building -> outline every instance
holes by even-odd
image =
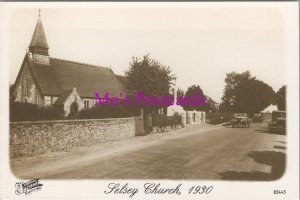
[[[208,110],[207,110],[209,113],[219,111],[220,104],[216,102],[211,98],[210,97],[205,95],[206,101],[207,99],[208,106]]]
[[[49,56],[49,48],[43,26],[40,14],[39,13],[38,19],[28,50],[25,55],[14,85],[13,93],[17,102],[26,102],[35,104],[41,107],[53,106],[54,105],[62,106],[67,116],[70,113],[71,105],[76,105],[77,110],[86,109],[95,105],[96,99],[95,93],[97,92],[102,97],[107,91],[110,97],[115,96],[120,96],[120,92],[123,92],[123,98],[126,94],[125,87],[122,83],[122,77],[115,75],[113,71],[110,68],[97,66],[71,61],[54,58]]]

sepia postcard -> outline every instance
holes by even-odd
[[[0,199],[127,199],[156,200],[161,199],[254,200],[299,200],[299,4],[295,1],[285,2],[79,2],[18,3],[0,2],[0,15],[1,114],[0,155]]]

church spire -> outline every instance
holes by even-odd
[[[35,47],[43,48],[45,52],[46,51],[47,51],[47,55],[49,47],[47,43],[46,37],[43,26],[40,13],[40,8],[39,10],[39,14],[37,23],[31,40],[29,47],[33,49]]]
[[[49,47],[47,42],[46,37],[43,26],[41,18],[40,8],[39,10],[39,14],[37,23],[32,37],[31,41],[29,45],[29,51],[32,55],[34,57],[48,57],[49,53],[48,52]]]

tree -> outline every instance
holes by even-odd
[[[275,96],[275,103],[278,107],[279,110],[285,111],[286,109],[286,87],[285,85],[281,87],[278,91]]]
[[[204,96],[203,90],[201,89],[199,85],[194,85],[190,86],[187,90],[186,95],[185,93],[185,98],[188,98],[194,96],[196,94],[198,94],[200,96]],[[188,104],[190,105],[183,105],[184,110],[193,111],[193,110],[202,111],[206,110],[207,105],[203,106],[195,106]]]
[[[171,73],[171,69],[167,66],[161,64],[156,60],[149,58],[149,54],[140,59],[134,56],[132,59],[129,70],[125,72],[125,76],[126,76],[129,82],[129,90],[144,92],[145,96],[154,96],[169,95],[169,91],[172,81],[174,77]]]
[[[179,88],[177,90],[177,97],[184,97],[185,94],[183,89]],[[174,95],[174,88],[172,88],[171,91],[171,95],[175,96]]]
[[[271,87],[262,81],[256,79],[256,77],[251,77],[249,70],[240,74],[234,72],[228,73],[225,79],[226,86],[225,84],[224,94],[222,98],[222,103],[220,109],[224,112],[231,112],[252,113],[259,112],[273,102],[275,93]]]
[[[149,57],[149,54],[141,58],[133,57],[128,71],[125,72],[125,75],[129,83],[129,90],[137,92],[143,92],[145,96],[168,96],[169,94],[170,86],[172,85],[172,81],[175,77],[171,73],[170,67],[163,65],[156,60]],[[146,106],[145,104],[141,104],[141,107],[144,111],[145,126],[146,130],[152,127],[151,122],[151,114],[154,108],[150,106]]]

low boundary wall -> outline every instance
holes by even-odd
[[[142,135],[142,121],[137,117],[132,117],[130,118],[93,119],[77,120],[63,120],[45,121],[11,122],[10,125],[10,157],[15,158],[25,156],[34,156],[49,152],[62,151],[67,151],[74,147],[97,145],[105,142],[126,140],[134,137],[137,135]]]

